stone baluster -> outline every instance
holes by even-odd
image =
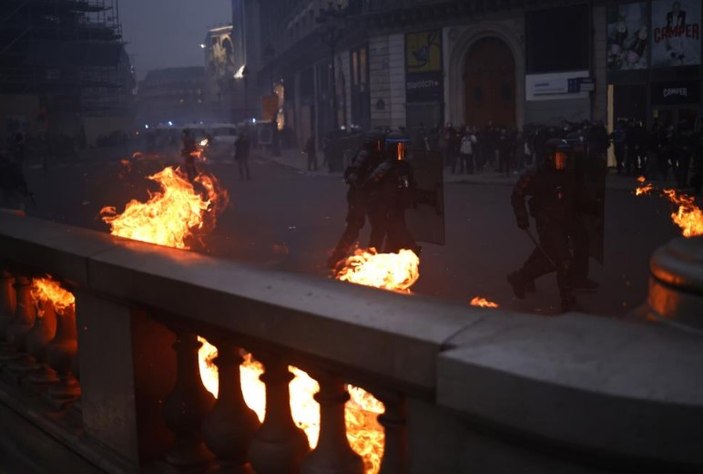
[[[36,314],[36,310],[31,295],[31,280],[23,276],[18,276],[13,286],[15,290],[16,298],[15,315],[11,322],[7,325],[5,332],[6,340],[7,344],[3,354],[0,354],[0,366],[4,366],[7,362],[21,357],[21,352],[25,351],[25,343],[27,335],[34,325]]]
[[[204,388],[201,378],[198,361],[198,351],[202,344],[197,340],[197,336],[179,327],[170,327],[176,334],[176,342],[172,345],[176,353],[177,369],[177,376],[174,388],[164,400],[163,409],[163,414],[166,424],[175,436],[174,443],[166,454],[165,459],[167,463],[179,469],[189,469],[207,465],[212,461],[213,455],[206,447],[203,441],[201,426],[204,418],[212,408],[215,401],[213,396]]]
[[[16,295],[14,287],[15,278],[8,272],[3,269],[0,273],[0,341],[4,341],[6,329],[14,317],[16,304]]]
[[[217,457],[219,472],[230,472],[243,474],[252,472],[247,459],[249,447],[254,434],[259,427],[260,423],[256,413],[246,405],[242,391],[240,373],[240,365],[243,360],[238,348],[222,340],[214,339],[218,350],[218,354],[214,362],[218,369],[219,381],[219,393],[213,409],[203,422],[203,433],[207,446]]]
[[[296,474],[300,471],[301,462],[310,449],[305,433],[295,425],[291,415],[289,385],[293,377],[285,363],[278,356],[268,356],[262,359],[266,372],[260,377],[266,386],[266,414],[262,425],[255,435],[250,447],[249,456],[252,466],[257,474]]]
[[[46,359],[48,364],[55,372],[58,377],[58,381],[50,386],[45,397],[54,408],[61,410],[74,402],[80,397],[81,391],[80,386],[73,372],[73,364],[78,352],[75,306],[72,306],[57,314],[57,323],[55,337],[46,348]]]
[[[362,458],[352,450],[346,435],[345,406],[350,397],[343,382],[338,378],[324,374],[317,377],[321,389],[315,396],[315,400],[320,404],[320,432],[317,446],[304,461],[301,470],[302,474],[364,474],[364,466]]]
[[[385,445],[379,474],[404,474],[408,472],[408,452],[406,403],[403,395],[398,393],[382,391],[373,393],[385,406],[385,412],[378,417],[379,423],[384,427],[385,435]]]
[[[57,322],[56,312],[52,303],[44,303],[44,306],[37,313],[34,326],[27,335],[25,344],[27,353],[21,357],[9,363],[7,369],[8,373],[13,377],[16,383],[22,382],[26,377],[35,373],[47,373],[46,366],[43,365],[46,360],[46,349],[51,340],[55,337]]]

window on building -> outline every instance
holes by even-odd
[[[589,69],[589,5],[583,4],[573,6],[554,8],[529,12],[526,15],[526,37],[527,69],[529,74],[581,70]]]
[[[359,50],[360,79],[360,83],[365,85],[368,81],[367,55],[367,50],[365,46]]]

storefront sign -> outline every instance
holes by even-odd
[[[700,83],[695,81],[679,81],[677,82],[653,83],[651,87],[651,101],[653,105],[668,105],[691,104],[697,104],[700,99]]]
[[[428,72],[424,73],[406,73],[406,102],[434,102],[441,101],[443,97],[443,83],[442,72]]]
[[[609,71],[645,69],[648,65],[648,52],[649,46],[647,13],[646,2],[624,4],[609,6],[607,12],[607,66]]]
[[[589,71],[573,71],[575,72],[544,74],[535,74],[526,76],[526,100],[531,101],[573,99],[588,98],[589,85],[593,83],[589,78]],[[583,83],[587,87],[582,87]]]
[[[701,0],[657,0],[652,3],[652,32],[651,37],[652,67],[672,67],[690,65],[697,65],[701,63]]]

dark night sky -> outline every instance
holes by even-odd
[[[209,28],[231,23],[231,0],[119,0],[119,12],[123,30],[123,38],[127,45],[127,50],[136,69],[138,79],[143,79],[149,70],[170,67],[204,65],[204,54],[200,46]]]

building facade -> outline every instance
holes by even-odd
[[[651,122],[656,119],[674,122],[697,119],[701,114],[701,4],[699,0],[649,0],[637,2],[565,0],[560,2],[509,0],[497,1],[345,0],[332,5],[318,0],[258,0],[258,47],[247,54],[259,62],[256,95],[265,95],[273,83],[285,86],[284,117],[299,141],[313,133],[320,136],[336,128],[405,128],[429,127],[447,123],[481,126],[490,123],[521,129],[528,124],[556,124],[600,119],[611,125],[619,118]]]
[[[175,124],[183,124],[204,121],[214,121],[213,111],[206,103],[205,67],[195,66],[193,67],[179,67],[151,70],[139,84],[137,107],[137,124],[151,126],[171,122]]]

